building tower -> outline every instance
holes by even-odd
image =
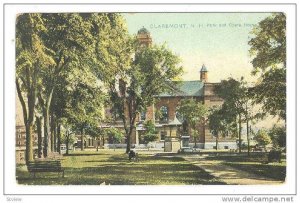
[[[152,43],[152,39],[150,35],[150,33],[147,29],[143,27],[143,28],[140,29],[137,34],[137,38],[141,46],[145,46],[147,47],[151,45]]]
[[[208,80],[208,71],[204,64],[203,64],[201,69],[200,72],[200,81],[204,82],[205,84]]]

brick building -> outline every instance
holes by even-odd
[[[139,114],[136,122],[136,126],[131,138],[132,144],[138,147],[147,147],[143,137],[145,131],[144,126],[144,121],[148,120],[152,120],[158,133],[158,139],[153,143],[151,143],[152,147],[159,148],[166,148],[170,145],[174,147],[168,150],[171,151],[175,151],[182,146],[182,121],[177,114],[176,110],[179,104],[182,99],[193,98],[209,107],[222,104],[222,100],[214,94],[213,89],[217,83],[210,83],[208,78],[209,72],[205,65],[202,66],[199,73],[199,80],[178,82],[173,93],[164,93],[156,96],[158,102],[148,107],[146,111]],[[25,158],[25,154],[26,138],[21,106],[18,98],[17,97],[16,106],[16,158],[17,162],[24,162]],[[199,123],[198,128],[200,133],[196,143],[197,148],[206,149],[210,149],[214,148],[216,138],[211,133],[207,123]],[[95,140],[90,136],[87,135],[84,144],[86,148],[101,146],[114,147],[113,139],[110,137],[105,138],[105,140]],[[141,46],[151,46],[152,40],[150,32],[147,29],[143,28],[138,31],[137,36]],[[230,137],[225,137],[223,138],[219,138],[219,148],[232,149],[237,147],[236,140]],[[123,130],[123,124],[120,119],[116,119],[112,122],[108,123],[101,123],[101,127],[106,128],[114,127]],[[106,108],[104,111],[104,117],[115,117],[111,115],[110,108]],[[37,150],[37,135],[34,133],[34,149]],[[125,137],[120,144],[117,144],[117,147],[126,147]],[[189,146],[194,148],[194,140],[189,137]],[[159,119],[156,115],[157,110],[161,113],[161,117]],[[81,145],[80,135],[78,137],[77,146]]]
[[[156,96],[158,102],[150,106],[149,106],[145,112],[140,112],[137,121],[135,131],[132,135],[131,139],[133,144],[140,147],[144,146],[145,144],[143,137],[144,130],[143,125],[144,121],[148,120],[152,120],[159,135],[157,140],[154,144],[156,148],[161,148],[166,147],[166,142],[181,142],[182,132],[182,128],[180,124],[183,122],[179,117],[176,111],[179,104],[182,99],[192,98],[204,104],[209,108],[213,106],[217,106],[222,104],[222,100],[215,95],[213,89],[217,83],[210,83],[208,79],[208,70],[203,63],[199,73],[199,80],[178,82],[173,93],[164,93]],[[203,122],[197,126],[200,133],[196,145],[199,148],[211,149],[215,147],[215,142],[216,138],[212,135],[207,122]],[[137,38],[142,46],[151,46],[152,40],[150,33],[147,29],[143,28],[137,32]],[[219,138],[219,148],[232,149],[237,147],[235,139],[228,137]],[[116,120],[112,126],[122,129],[123,127],[121,120]],[[194,140],[190,139],[190,147],[194,147]],[[161,116],[159,119],[156,115],[156,111],[160,111]],[[109,109],[107,109],[105,114],[109,115]],[[176,122],[178,126],[174,125]],[[175,151],[177,150],[178,146],[177,146]]]

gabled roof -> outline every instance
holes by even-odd
[[[198,80],[196,81],[185,81],[177,82],[176,86],[174,87],[174,91],[171,93],[163,93],[158,95],[158,97],[166,97],[185,96],[189,96],[198,97],[203,95],[203,87],[204,83]]]

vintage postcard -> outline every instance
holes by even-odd
[[[13,98],[4,106],[14,111],[5,111],[5,185],[7,194],[145,194],[190,194],[223,196],[219,201],[224,201],[224,194],[243,195],[239,201],[252,202],[250,194],[273,195],[286,195],[284,201],[293,201],[293,196],[296,192],[296,133],[295,92],[296,88],[295,49],[296,33],[294,4],[243,5],[224,6],[193,4],[81,4],[36,4],[34,8],[28,4],[8,4],[4,6],[5,89],[4,98]]]

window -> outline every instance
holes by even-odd
[[[166,106],[162,106],[160,109],[161,116],[160,121],[160,122],[167,123],[168,121],[168,108]]]
[[[165,131],[161,131],[160,134],[160,140],[165,140],[165,138],[167,134],[167,132]]]

